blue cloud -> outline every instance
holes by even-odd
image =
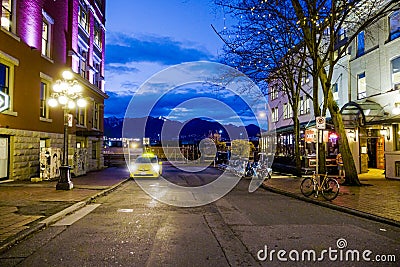
[[[184,62],[204,60],[213,60],[215,57],[210,52],[205,49],[189,47],[190,45],[172,39],[168,37],[162,37],[146,36],[139,38],[134,37],[121,33],[108,33],[108,38],[106,48],[106,64],[136,62],[156,62],[165,65],[174,65]]]
[[[123,118],[125,115],[126,110],[130,101],[132,97],[132,95],[124,93],[125,94],[119,94],[114,92],[108,91],[107,92],[109,98],[105,100],[105,117],[110,117],[114,116],[119,118]]]

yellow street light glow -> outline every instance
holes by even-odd
[[[62,76],[64,79],[69,80],[73,79],[73,73],[71,71],[65,70],[67,71],[63,71]]]
[[[61,83],[59,82],[58,82],[54,84],[53,87],[53,91],[58,93],[62,91]]]
[[[67,104],[69,99],[65,96],[63,95],[62,95],[58,97],[58,101],[61,105],[65,105]]]
[[[50,98],[48,101],[48,103],[50,107],[54,107],[58,106],[58,103],[56,99],[54,98]]]
[[[71,109],[75,108],[75,106],[76,106],[74,101],[70,100],[68,103],[68,108]]]
[[[76,93],[80,93],[82,91],[82,87],[77,83],[76,83],[71,87],[73,92]]]
[[[78,107],[82,108],[86,106],[86,104],[87,104],[85,99],[78,99],[77,102]]]

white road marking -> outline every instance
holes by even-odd
[[[92,205],[88,205],[77,211],[69,215],[52,225],[53,226],[69,226],[71,225],[85,216],[91,212],[99,206],[101,205],[99,204],[90,204]]]

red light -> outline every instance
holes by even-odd
[[[335,133],[331,133],[329,136],[329,139],[337,139],[338,137],[339,136]]]

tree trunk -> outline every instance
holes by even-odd
[[[297,177],[301,177],[302,170],[301,169],[301,162],[300,143],[300,124],[298,118],[297,113],[296,111],[296,115],[294,112],[293,122],[294,120],[294,136],[295,138],[294,143],[295,141],[294,150],[295,155],[296,171],[297,169],[296,175]]]
[[[347,137],[342,119],[339,108],[333,98],[332,90],[329,90],[328,97],[328,107],[332,117],[334,124],[335,129],[339,136],[339,149],[342,155],[343,161],[343,165],[345,172],[345,180],[344,184],[354,186],[360,186],[361,184],[358,178],[357,172],[352,153],[351,152]]]

